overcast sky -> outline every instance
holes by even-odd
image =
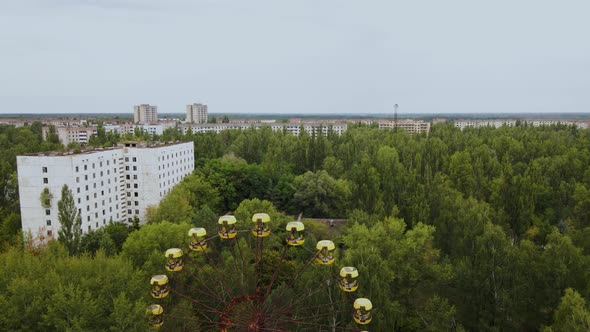
[[[146,103],[158,105],[160,112],[183,112],[186,104],[200,102],[208,104],[210,112],[301,113],[376,113],[391,112],[395,103],[400,105],[400,113],[435,112],[590,112],[590,0],[497,0],[493,1],[453,0],[138,0],[0,0],[0,113],[53,113],[132,112],[133,104]]]

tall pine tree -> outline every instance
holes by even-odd
[[[58,203],[58,218],[60,225],[59,235],[58,240],[64,244],[70,255],[74,255],[79,252],[80,242],[82,232],[81,227],[81,218],[75,205],[72,193],[68,186],[64,185],[61,192],[61,198]]]

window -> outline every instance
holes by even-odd
[[[130,175],[126,175],[126,179],[130,180],[128,179],[130,179]]]
[[[129,158],[127,157],[125,157],[125,162],[129,162]]]
[[[98,213],[95,213],[95,218],[98,218]],[[98,223],[97,226],[98,228]]]
[[[43,178],[43,182],[44,184],[48,184],[48,178]]]
[[[88,191],[89,189],[88,185],[85,185],[85,190]]]
[[[137,178],[137,175],[133,175],[133,179],[137,180],[138,176]]]
[[[131,192],[127,192],[127,196],[130,197],[131,196]]]
[[[138,197],[138,192],[135,192],[134,195],[136,197]]]
[[[101,196],[104,196],[104,190],[101,191]]]
[[[79,205],[81,202],[81,198],[78,198],[77,200]]]
[[[138,206],[139,205],[137,200],[136,202],[135,200],[135,206]]]
[[[47,173],[47,167],[42,167],[42,171],[43,173]]]
[[[133,170],[136,171],[137,171],[137,166],[133,166]]]
[[[77,193],[80,193],[80,188],[78,186],[77,191]]]
[[[102,210],[102,214],[105,215],[106,213],[106,211],[104,210]]]
[[[87,165],[84,165],[84,170],[87,170]]]
[[[131,169],[129,168],[131,167],[127,166],[125,167],[126,171],[129,171]]]
[[[136,156],[135,158],[134,156],[132,159],[133,162],[136,162],[137,160]]]
[[[76,177],[76,183],[79,183],[80,179],[79,177]]]
[[[75,172],[79,172],[79,168],[77,165],[75,168]]]
[[[94,183],[93,186],[93,188],[96,188],[96,183]]]
[[[86,195],[86,199],[87,201],[90,200],[89,195]]]
[[[97,198],[97,193],[94,193],[93,196],[95,198]]]
[[[132,210],[128,210],[128,214],[131,214],[132,212]]]
[[[91,210],[90,209],[90,206],[88,204],[87,206],[87,211]]]
[[[130,184],[126,184],[127,188],[130,188]]]
[[[136,209],[135,212],[135,214],[139,214],[139,210]]]
[[[95,168],[95,164],[93,162],[92,164],[92,168],[94,169]]]
[[[47,226],[51,226],[51,220],[46,220],[46,224]]]
[[[102,178],[103,174],[103,171],[100,171],[100,175]]]
[[[83,176],[85,177],[85,180],[88,180],[88,175]]]
[[[104,166],[103,165],[102,160],[99,164],[100,167]]]
[[[45,212],[46,215],[50,215],[51,213],[50,209],[46,209]]]
[[[52,237],[52,230],[48,230],[47,232],[47,236],[50,237]]]
[[[90,222],[90,216],[87,216],[87,221]]]
[[[138,184],[134,184],[134,188],[138,188]]]
[[[87,227],[88,231],[91,231],[91,227],[89,224]]]
[[[94,205],[95,207],[96,209],[98,205],[96,201]]]
[[[96,178],[96,174],[94,172],[93,174],[93,178]]]

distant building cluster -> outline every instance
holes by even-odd
[[[258,129],[264,127],[269,127],[274,131],[286,131],[298,137],[302,129],[306,131],[307,133],[316,135],[321,134],[325,136],[331,131],[336,134],[340,135],[347,130],[347,123],[340,123],[312,122],[290,122],[286,123],[266,122],[244,122],[236,123],[233,122],[229,123],[192,124],[184,124],[180,125],[180,130],[184,135],[190,131],[194,133],[201,133],[212,132],[219,133],[225,130],[233,129],[244,130],[250,128]]]
[[[399,119],[398,121],[390,120],[380,120],[378,123],[379,129],[396,129],[394,128],[402,129],[411,134],[417,134],[424,133],[428,134],[430,132],[431,124],[430,122],[426,122],[421,120],[405,119]]]
[[[588,128],[588,123],[579,121],[548,120],[530,120],[526,119],[522,120],[510,119],[467,119],[465,120],[458,120],[454,121],[454,125],[462,130],[469,127],[479,128],[480,127],[493,127],[498,128],[503,126],[512,127],[516,126],[518,122],[519,123],[537,127],[542,126],[559,125],[557,124],[566,125],[574,125],[580,128],[584,129]]]
[[[112,221],[131,222],[136,217],[143,222],[147,207],[158,204],[167,193],[187,175],[194,170],[194,143],[152,144],[133,142],[121,144],[115,148],[93,150],[80,153],[66,152],[42,153],[17,157],[17,167],[22,224],[22,229],[36,234],[42,229],[48,237],[57,236],[60,226],[58,219],[58,203],[63,185],[67,185],[72,192],[74,200],[82,221],[82,231],[87,232],[101,227]],[[42,200],[42,192],[47,192],[51,197],[47,203]]]

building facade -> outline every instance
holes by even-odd
[[[158,121],[157,106],[146,104],[139,105],[134,105],[134,123],[144,124],[157,123]]]
[[[411,134],[429,133],[431,125],[430,122],[426,122],[421,120],[405,119],[400,119],[396,121],[394,120],[382,120],[378,122],[379,129],[392,129],[396,128],[402,129],[406,131]]]
[[[44,232],[46,236],[56,237],[60,227],[58,219],[58,203],[63,185],[67,185],[71,191],[77,208],[82,220],[82,229],[84,233],[102,227],[111,221],[132,222],[135,217],[144,220],[147,207],[157,205],[160,201],[173,187],[194,170],[194,150],[192,142],[184,143],[148,145],[145,143],[132,142],[122,144],[116,148],[76,153],[51,153],[21,156],[17,156],[17,167],[22,227],[23,231],[35,233]],[[42,202],[42,193],[46,188],[52,198],[47,202]]]
[[[97,134],[97,126],[90,126],[86,127],[80,126],[56,126],[55,130],[61,143],[67,146],[70,143],[88,143],[91,136]],[[50,131],[49,127],[45,126],[42,129],[43,136],[46,140]]]
[[[498,128],[503,126],[512,127],[516,126],[518,123],[536,127],[541,126],[548,126],[561,124],[562,125],[574,125],[579,128],[584,129],[588,128],[588,124],[584,122],[580,121],[572,121],[550,120],[537,120],[525,119],[521,120],[511,119],[468,119],[464,120],[458,120],[454,121],[454,126],[462,130],[469,127],[477,128],[484,127],[493,127]]]
[[[202,133],[211,132],[220,133],[224,130],[236,129],[241,130],[245,130],[249,128],[253,128],[258,129],[264,127],[269,127],[274,131],[286,131],[298,137],[302,130],[304,130],[309,134],[320,134],[327,136],[330,131],[340,136],[347,130],[347,123],[332,123],[310,122],[303,122],[301,123],[222,123],[200,124],[186,124],[180,126],[180,129],[184,135],[190,130],[194,133]]]
[[[208,106],[204,104],[194,103],[194,104],[186,106],[186,123],[192,123],[203,124],[208,122]]]

